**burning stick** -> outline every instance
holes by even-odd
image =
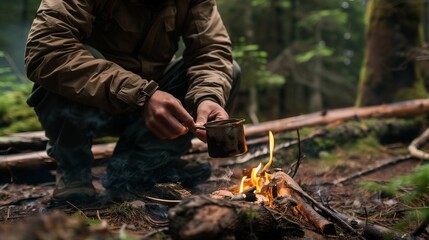
[[[289,183],[293,184],[295,188],[300,189],[298,190],[303,191],[286,173],[282,172],[276,172],[272,175],[272,179],[270,185],[272,185],[272,189],[275,199],[281,198],[286,196],[290,202],[295,204],[291,206],[295,213],[299,214],[304,217],[310,222],[316,226],[323,234],[330,235],[336,235],[335,225],[317,213],[296,191],[289,187]],[[280,202],[281,203],[284,201],[274,201],[274,206]],[[275,206],[278,208],[282,208],[282,206]]]
[[[310,222],[312,223],[324,234],[334,235],[336,232],[334,224],[329,221],[318,214],[311,206],[307,204],[299,193],[304,192],[296,182],[287,174],[283,172],[276,172],[273,174],[269,174],[268,170],[273,161],[274,143],[274,138],[272,132],[269,132],[269,152],[270,154],[268,163],[262,168],[262,162],[257,167],[252,169],[250,176],[250,182],[247,178],[247,176],[243,177],[240,186],[240,194],[237,199],[244,200],[247,194],[243,194],[247,187],[255,188],[255,194],[267,198],[269,205],[273,206],[274,200],[275,197],[279,196],[284,199],[275,202],[284,205],[290,205],[295,213],[299,214],[304,217]],[[280,208],[284,208],[284,206],[276,206]],[[293,185],[293,188],[292,188],[288,185]],[[286,201],[283,197],[287,197]],[[299,192],[295,191],[297,188]]]
[[[247,189],[241,193],[237,194],[232,196],[230,200],[233,201],[247,201],[252,202],[257,200],[256,196],[254,192],[256,189],[256,187],[252,187],[248,189]]]
[[[309,201],[321,211],[326,215],[334,219],[340,224],[343,229],[356,235],[359,235],[353,227],[352,227],[345,221],[333,211],[320,204],[314,199],[304,191],[302,189],[290,176],[283,172],[278,172],[274,174],[273,179],[277,179],[272,181],[276,186],[277,190],[280,186],[280,189],[289,189],[298,194]],[[280,190],[280,193],[284,191],[286,190]],[[280,184],[276,184],[277,181]],[[276,193],[279,193],[278,189]]]

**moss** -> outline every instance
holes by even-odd
[[[369,135],[368,137],[360,139],[350,143],[346,143],[344,146],[344,149],[352,152],[354,151],[362,153],[368,153],[379,152],[379,149],[383,148],[376,137],[372,135]]]
[[[32,131],[36,131],[41,130],[41,126],[40,123],[36,117],[31,117],[33,118],[26,118],[22,120],[13,122],[13,123],[6,127],[0,129],[0,135],[2,135],[20,132]]]
[[[405,88],[398,90],[397,94],[395,96],[395,101],[403,101],[416,99],[423,98],[427,98],[429,95],[424,84],[422,80],[420,79],[414,83],[414,86],[410,88]]]
[[[31,85],[27,84],[18,84],[11,90],[6,91],[0,94],[0,134],[8,134],[18,132],[32,131],[41,130],[41,126],[33,109],[29,107],[26,103],[27,96],[30,94],[31,89]]]

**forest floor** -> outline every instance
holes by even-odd
[[[11,182],[0,183],[0,229],[4,236],[14,236],[19,239],[172,239],[168,229],[168,219],[166,212],[172,205],[156,204],[150,209],[141,207],[149,203],[145,200],[126,203],[92,204],[81,206],[69,205],[58,207],[49,207],[50,197],[54,188],[54,167],[32,170],[27,172],[10,174]],[[369,169],[380,162],[387,161],[407,154],[407,145],[402,143],[376,144],[365,141],[349,145],[339,144],[333,149],[314,153],[310,146],[302,149],[302,159],[294,180],[313,198],[324,201],[337,211],[371,223],[391,228],[395,228],[408,233],[413,232],[420,223],[421,219],[415,218],[410,219],[408,214],[421,207],[428,207],[429,196],[407,203],[402,202],[399,196],[408,194],[411,189],[404,189],[396,196],[381,192],[373,192],[360,186],[360,182],[369,181],[383,184],[396,177],[411,174],[416,167],[428,163],[423,160],[408,158],[375,170],[373,172],[349,179],[337,184],[328,184],[363,170]],[[264,155],[241,164],[224,166],[221,159],[211,159],[213,171],[212,177],[206,182],[189,191],[195,195],[209,194],[217,190],[229,188],[240,183],[243,170],[255,167],[261,162],[268,162],[268,156]],[[280,168],[287,173],[292,163],[296,160],[296,145],[293,149],[276,150],[272,168]],[[361,239],[340,230],[336,236],[324,236],[310,226],[303,224],[305,231],[304,239]],[[94,183],[98,192],[102,193],[104,189],[100,183],[100,178],[104,170],[104,164],[101,160],[93,169]],[[429,235],[426,230],[420,237],[429,240]],[[50,238],[46,236],[57,236],[57,238]]]

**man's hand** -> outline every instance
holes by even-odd
[[[182,105],[181,102],[172,95],[163,91],[157,90],[144,105],[143,110],[143,117],[146,125],[159,139],[174,139],[187,133],[189,129],[194,130],[195,128],[195,124],[192,117],[185,109]]]
[[[210,121],[217,120],[221,120],[228,119],[229,117],[228,113],[218,104],[210,100],[203,100],[199,105],[197,109],[197,117],[196,124],[194,125],[201,126]],[[207,141],[206,134],[205,130],[196,130],[194,133],[199,139],[205,142]]]

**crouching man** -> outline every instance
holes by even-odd
[[[205,131],[194,128],[212,120],[228,119],[226,108],[237,90],[239,81],[239,67],[232,61],[231,43],[218,11],[215,0],[42,0],[28,35],[25,54],[25,64],[29,79],[35,83],[27,104],[33,107],[49,140],[47,148],[48,155],[54,158],[58,164],[55,188],[52,199],[59,202],[76,200],[83,201],[93,198],[96,192],[92,184],[91,165],[93,158],[91,148],[94,138],[106,135],[118,136],[118,142],[107,167],[103,183],[112,198],[126,196],[125,192],[145,191],[157,182],[179,182],[186,187],[191,187],[207,179],[211,173],[210,164],[185,162],[179,158],[191,147],[190,141],[195,136],[205,141]],[[183,57],[174,58],[181,37],[185,46]]]

